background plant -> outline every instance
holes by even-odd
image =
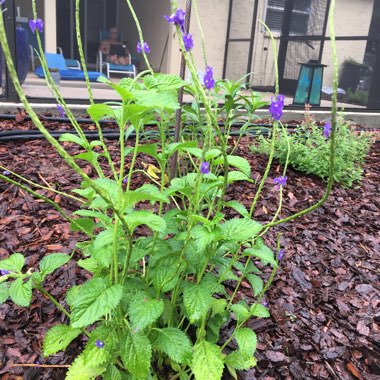
[[[325,180],[329,179],[329,171],[330,165],[328,153],[329,151],[329,142],[322,130],[313,119],[308,125],[304,124],[296,128],[292,134],[286,129],[282,130],[278,139],[276,139],[274,156],[283,164],[287,161],[288,151],[288,140],[289,138],[292,148],[290,152],[288,163],[294,168],[308,174],[314,174]],[[358,132],[347,122],[342,117],[338,119],[336,133],[337,141],[336,145],[335,156],[334,180],[346,187],[351,187],[362,178],[364,161],[370,149],[371,139],[369,134],[362,131]],[[271,140],[261,135],[258,139],[257,146],[252,146],[250,150],[260,153],[269,154],[271,147]]]
[[[262,298],[273,280],[283,253],[279,238],[271,248],[264,244],[263,237],[270,227],[289,221],[319,207],[327,198],[331,190],[334,164],[335,129],[335,107],[333,113],[330,141],[330,179],[324,197],[313,206],[285,219],[279,219],[282,203],[282,191],[286,183],[286,167],[276,183],[279,194],[278,208],[270,221],[263,225],[252,219],[272,161],[284,100],[277,92],[270,105],[273,123],[270,158],[250,209],[238,202],[225,200],[226,188],[238,180],[252,182],[250,165],[245,158],[233,155],[228,143],[230,129],[240,110],[245,112],[248,120],[254,120],[253,112],[260,104],[254,95],[240,96],[241,83],[215,83],[212,68],[205,59],[205,77],[200,81],[191,51],[192,36],[184,32],[184,13],[172,0],[173,14],[166,19],[175,25],[180,45],[194,82],[189,89],[197,101],[196,110],[201,136],[198,140],[173,143],[168,138],[168,130],[173,119],[173,113],[178,107],[176,92],[187,84],[175,75],[153,74],[143,50],[148,70],[134,79],[123,79],[117,84],[101,79],[119,94],[121,101],[110,104],[94,104],[88,80],[90,106],[87,111],[98,127],[99,140],[89,142],[60,94],[48,72],[42,49],[38,27],[36,31],[41,53],[41,60],[50,89],[77,132],[65,134],[57,141],[46,130],[28,102],[18,81],[6,40],[2,15],[0,19],[0,39],[11,77],[26,110],[37,127],[82,180],[81,187],[60,195],[80,200],[80,208],[70,216],[53,202],[39,195],[33,188],[42,186],[20,176],[10,178],[8,174],[0,174],[0,179],[20,186],[34,196],[50,202],[72,225],[73,230],[80,230],[88,238],[77,245],[80,257],[60,253],[48,255],[40,263],[38,268],[25,268],[25,258],[17,252],[0,262],[0,303],[9,298],[18,305],[28,307],[34,290],[41,292],[67,317],[66,323],[58,324],[48,331],[44,339],[43,354],[49,356],[67,348],[71,341],[82,334],[88,336],[85,348],[72,364],[65,378],[78,380],[91,379],[101,376],[105,379],[221,379],[225,367],[235,379],[237,371],[255,366],[256,334],[244,324],[252,317],[270,317]],[[74,286],[67,292],[64,307],[43,287],[49,275],[72,259],[93,276],[87,282]],[[104,118],[113,119],[117,124],[120,132],[118,161],[113,161],[102,135],[99,121]],[[184,174],[169,181],[167,174],[168,161],[177,152],[185,159]],[[249,281],[256,302],[236,301],[235,297],[243,280]],[[158,139],[143,144],[146,125],[157,123]],[[220,341],[221,327],[233,317],[236,325],[227,341]],[[141,170],[135,165],[138,154],[149,155],[156,164]],[[78,165],[78,160],[86,160],[95,168],[96,176],[90,178]],[[79,25],[79,0],[76,0],[76,27],[81,59],[84,64]],[[61,142],[70,142],[81,148],[81,154],[70,156]],[[145,44],[139,24],[129,0],[127,1],[139,32],[141,47]],[[133,183],[137,173],[147,176],[147,183],[139,187]],[[220,111],[215,99],[221,96],[221,87],[227,102]],[[240,216],[228,219],[225,211],[233,208]],[[132,132],[137,136],[132,147],[125,143]],[[238,348],[231,352],[227,347],[234,338]],[[143,225],[151,231],[143,237],[138,237]],[[231,295],[226,290],[226,281],[235,285]],[[150,202],[150,210],[140,208],[142,202]],[[110,176],[102,169],[108,162]],[[37,21],[36,6],[33,0],[34,17]],[[202,104],[205,110],[201,114],[198,104]],[[219,115],[226,119],[220,124]]]

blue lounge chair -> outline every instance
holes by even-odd
[[[45,56],[47,63],[49,69],[55,68],[58,69],[62,80],[79,80],[77,81],[85,80],[85,78],[83,70],[74,69],[70,69],[66,64],[65,60],[62,54],[45,53]],[[89,80],[93,82],[97,80],[101,76],[105,75],[99,72],[94,72],[88,71]],[[35,74],[40,78],[44,78],[44,73],[41,66],[35,70]]]

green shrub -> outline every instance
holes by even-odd
[[[290,144],[291,148],[289,160],[289,164],[295,169],[299,170],[308,174],[314,174],[327,181],[329,174],[329,166],[330,146],[322,131],[314,122],[307,126],[303,125],[290,135]],[[336,150],[334,180],[345,187],[352,187],[354,182],[360,181],[362,176],[364,161],[370,147],[370,138],[369,134],[363,131],[359,133],[352,129],[349,124],[341,119],[337,125],[336,138],[337,141]],[[279,159],[281,163],[285,164],[288,147],[285,133],[287,133],[284,129],[276,141],[275,150],[275,157]],[[253,146],[250,150],[260,153],[269,154],[270,150],[270,139],[260,135],[259,137],[258,146]]]

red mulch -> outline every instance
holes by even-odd
[[[326,204],[318,210],[297,220],[271,230],[266,237],[267,242],[274,247],[278,232],[282,234],[282,243],[286,250],[286,255],[273,286],[266,295],[272,317],[264,320],[254,320],[248,325],[258,333],[257,367],[248,372],[240,374],[241,379],[337,379],[341,380],[358,379],[369,380],[380,379],[380,283],[379,278],[380,232],[379,223],[380,143],[375,143],[365,165],[364,179],[359,188],[347,190],[336,186]],[[47,299],[35,292],[30,309],[21,308],[9,303],[0,306],[0,379],[64,379],[64,369],[31,369],[12,367],[14,363],[70,364],[84,343],[79,338],[72,343],[68,351],[48,358],[41,358],[41,347],[44,334],[49,327],[66,320]],[[0,260],[15,252],[26,254],[28,266],[36,266],[44,255],[54,252],[71,252],[81,235],[70,232],[68,225],[54,209],[6,183],[0,181]],[[44,140],[23,142],[0,143],[0,164],[40,184],[47,183],[57,189],[64,191],[79,185],[80,180]],[[289,169],[287,186],[284,191],[283,217],[311,205],[322,196],[325,184],[318,179]],[[48,279],[47,285],[52,294],[62,302],[69,287],[89,276],[71,262]],[[276,161],[270,173],[270,178],[256,210],[255,219],[267,222],[276,208],[278,193],[270,180],[282,172]],[[244,138],[237,152],[251,161],[253,177],[259,176],[264,170],[266,158],[249,152],[250,138]],[[228,195],[249,204],[255,193],[255,186],[244,183],[239,183],[229,189]],[[66,210],[72,211],[76,208],[75,202],[60,197],[51,192],[42,191]],[[249,299],[253,296],[246,284],[239,296]],[[84,162],[82,166],[91,175],[93,170]],[[75,153],[77,149],[65,143],[71,153]],[[133,178],[134,183],[142,182],[143,178]],[[116,141],[109,144],[116,151]]]

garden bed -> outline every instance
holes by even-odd
[[[240,373],[243,379],[380,379],[380,304],[379,259],[380,245],[378,216],[380,209],[378,186],[380,182],[380,143],[375,143],[366,162],[363,182],[358,190],[336,187],[325,205],[311,214],[285,225],[271,229],[267,236],[268,243],[276,241],[276,235],[280,232],[287,253],[273,285],[265,297],[271,314],[271,319],[254,320],[248,325],[258,333],[257,367],[246,373]],[[76,339],[66,352],[45,359],[41,357],[41,347],[44,334],[49,327],[66,320],[44,296],[36,295],[29,309],[6,304],[0,306],[0,379],[18,378],[6,375],[13,374],[29,379],[64,379],[64,369],[53,369],[12,367],[13,363],[28,363],[69,365],[82,347],[81,338]],[[0,260],[15,252],[25,253],[29,267],[38,263],[44,255],[55,252],[72,252],[81,235],[70,232],[69,225],[55,210],[40,201],[36,201],[23,191],[0,181]],[[48,184],[60,190],[66,191],[79,185],[80,180],[46,141],[1,143],[0,148],[0,163],[36,182]],[[325,184],[318,179],[289,169],[284,195],[283,217],[311,205],[323,195]],[[71,262],[48,278],[47,287],[56,298],[63,300],[68,287],[86,279],[87,273]],[[282,173],[280,166],[275,162],[255,214],[256,221],[268,221],[276,209],[279,195],[271,180]],[[236,153],[249,159],[255,178],[265,171],[266,157],[250,153],[249,146],[253,142],[247,137],[242,140]],[[237,200],[249,205],[255,195],[255,185],[246,183],[237,183],[227,190]],[[51,192],[43,192],[67,210],[74,210],[77,205]],[[246,283],[238,297],[250,300],[252,296],[250,286]],[[140,185],[146,178],[131,178],[134,187]],[[139,157],[138,166],[142,168],[144,163],[150,163],[149,158]],[[71,153],[75,155],[77,148],[65,143]],[[117,143],[110,143],[111,153],[117,150]],[[82,166],[91,175],[91,167],[84,162]],[[228,336],[228,325],[223,333]]]

